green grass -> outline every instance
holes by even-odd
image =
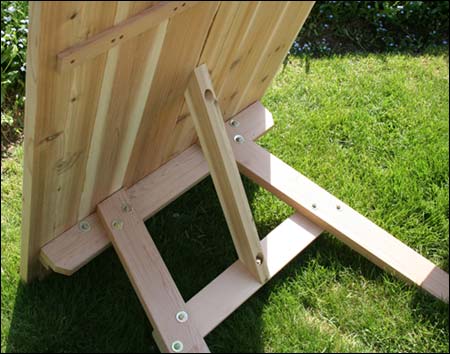
[[[276,127],[259,141],[263,146],[437,264],[448,271],[449,223],[448,176],[449,151],[448,88],[448,58],[446,54],[416,56],[394,55],[345,56],[310,60],[308,65],[296,58],[278,76],[262,101],[275,117]],[[325,234],[207,337],[206,341],[213,352],[357,352],[449,352],[448,306],[380,270],[331,236]],[[19,145],[8,159],[2,160],[2,261],[2,352],[155,352],[157,348],[151,337],[150,325],[113,250],[108,250],[70,278],[54,274],[43,281],[24,286],[19,281],[19,249],[21,214],[21,190],[23,150]],[[148,227],[186,301],[235,260],[235,254],[212,182],[208,178],[148,221]],[[246,189],[260,234],[264,235],[292,213],[292,209],[244,178]]]

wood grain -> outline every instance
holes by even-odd
[[[162,23],[197,4],[197,1],[162,1],[146,9],[127,19],[122,21],[107,29],[84,41],[64,50],[57,55],[57,64],[59,72],[71,69],[79,65],[92,58],[128,41]],[[133,2],[128,2],[127,7]]]
[[[194,145],[141,180],[128,189],[127,193],[131,203],[138,214],[145,220],[149,218],[186,191],[209,175],[208,166],[200,147]],[[40,253],[41,260],[54,271],[66,275],[71,275],[111,245],[105,231],[95,212],[81,221],[90,224],[90,230],[82,231],[77,224],[72,227],[61,235],[43,246]],[[244,135],[251,139],[256,139],[273,127],[273,118],[269,111],[258,102],[249,107],[241,113],[238,119],[239,124],[236,128],[227,123],[228,129],[232,129],[235,133]]]
[[[132,209],[128,211],[123,211],[123,205],[131,205],[126,193],[122,189],[98,205],[98,213],[126,272],[155,331],[160,339],[161,350],[167,352],[175,352],[170,348],[175,341],[182,341],[184,348],[183,352],[209,352],[207,345],[192,321],[188,320],[182,324],[176,320],[176,316],[179,311],[186,311],[186,305],[152,239],[147,230],[142,218]]]
[[[232,144],[234,153],[241,172],[259,184],[304,215],[309,219],[334,235],[343,242],[383,269],[391,272],[405,280],[419,286],[432,295],[446,302],[449,300],[449,275],[444,271],[359,213],[291,167],[253,142],[248,141],[243,144]],[[231,142],[232,135],[228,134]]]
[[[306,15],[288,16],[287,5],[292,13],[298,8],[295,3],[259,2],[182,2],[134,1],[127,2],[45,1],[30,3],[30,19],[27,74],[27,92],[24,149],[24,200],[21,273],[24,280],[32,280],[39,272],[39,249],[74,226],[93,212],[97,204],[122,187],[130,187],[143,178],[190,147],[196,140],[196,133],[184,99],[189,76],[196,66],[203,63],[211,64],[211,73],[220,104],[226,112],[225,120],[261,98],[262,86],[245,85],[251,80],[255,82],[262,76],[273,75],[283,59],[280,51],[270,58],[264,55],[272,50],[279,40],[287,46]],[[237,101],[233,82],[238,83],[247,93]],[[70,70],[59,70],[69,59]],[[263,25],[267,22],[274,25],[273,32]],[[234,93],[233,107],[226,107]]]
[[[262,283],[266,282],[268,278],[268,270],[262,252],[257,231],[242,182],[224,126],[223,119],[206,65],[204,64],[194,70],[185,93],[185,98],[197,132],[204,156],[208,163],[210,173],[226,219],[234,244],[239,259],[256,278]]]
[[[209,333],[262,287],[262,284],[255,280],[241,262],[237,261],[187,302],[187,307],[194,318],[200,333],[205,336]],[[262,249],[269,269],[269,278],[273,277],[322,233],[323,229],[314,224],[299,214],[294,214],[269,233],[261,242]]]

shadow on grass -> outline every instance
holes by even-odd
[[[15,305],[6,350],[12,352],[159,352],[151,334],[151,326],[114,251],[110,248],[70,278],[55,274],[40,282],[18,286]],[[202,182],[149,220],[147,226],[183,297],[187,301],[236,260],[236,254],[211,179]],[[333,267],[332,262],[338,261],[340,266],[348,267],[369,280],[383,281],[383,271],[332,237],[323,235],[292,262],[254,296],[207,336],[206,340],[212,352],[264,352],[262,312],[273,290],[314,258],[323,268]],[[439,323],[445,321],[442,309],[446,307],[418,290],[411,306],[420,317]],[[244,178],[247,194],[251,203],[259,187]],[[274,225],[257,224],[260,235],[265,236]]]

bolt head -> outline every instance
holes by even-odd
[[[80,222],[78,226],[79,226],[80,231],[85,232],[87,232],[91,230],[91,227],[89,222],[85,220],[84,220]]]
[[[117,230],[121,230],[123,227],[123,221],[118,219],[114,220],[113,219],[112,226],[113,228]]]
[[[176,314],[176,318],[178,322],[183,323],[187,321],[188,320],[188,316],[187,312],[183,311],[181,311]]]
[[[232,119],[231,119],[229,123],[232,127],[238,127],[240,125],[239,121]]]
[[[245,138],[243,136],[239,135],[235,135],[234,137],[234,141],[241,144],[245,142]]]
[[[181,352],[183,349],[183,343],[181,341],[177,340],[172,343],[171,348],[174,352]]]

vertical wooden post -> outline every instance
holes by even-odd
[[[242,182],[229,140],[225,129],[224,122],[212,85],[207,66],[203,64],[194,70],[185,93],[185,98],[193,120],[205,158],[206,158],[215,187],[229,227],[239,259],[262,284],[268,280],[269,274],[261,249],[260,242]],[[235,143],[239,143],[239,136]]]

